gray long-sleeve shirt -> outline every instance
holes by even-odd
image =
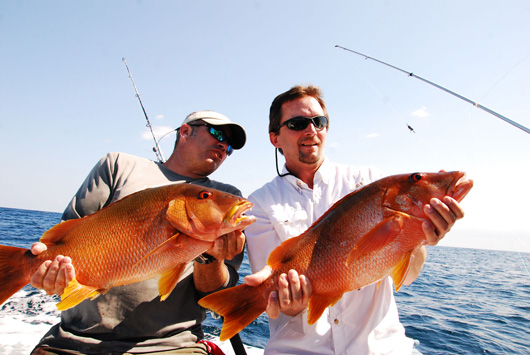
[[[199,293],[195,288],[193,280],[193,263],[189,263],[186,268],[180,281],[168,298],[161,302],[158,295],[158,283],[156,279],[113,288],[94,300],[87,300],[61,314],[61,322],[53,327],[43,338],[38,345],[46,345],[58,348],[76,350],[85,353],[142,352],[167,350],[190,346],[204,337],[201,324],[205,317],[205,311],[196,303],[204,294]],[[63,220],[78,218],[93,213],[115,201],[142,189],[178,182],[190,182],[224,191],[241,196],[241,192],[233,186],[214,181],[207,178],[195,179],[177,174],[158,163],[145,159],[122,153],[109,153],[97,163],[63,213]],[[243,252],[232,260],[225,262],[228,268],[230,277],[227,287],[235,286],[238,279],[237,271],[243,259]]]

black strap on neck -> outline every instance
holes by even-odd
[[[284,174],[280,174],[278,166],[278,148],[275,148],[275,154],[276,168],[277,174],[279,177],[283,177],[287,175],[292,175],[288,170],[288,172]]]

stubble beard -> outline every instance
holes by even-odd
[[[301,151],[299,151],[299,161],[302,163],[311,165],[314,164],[321,162],[323,158],[322,157],[321,151],[319,148],[317,152],[307,153],[305,153]]]

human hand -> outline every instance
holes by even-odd
[[[215,240],[212,247],[205,252],[214,257],[218,260],[230,260],[243,251],[245,244],[245,236],[243,232],[239,230],[236,230],[220,237]]]
[[[307,306],[312,293],[312,288],[308,279],[303,275],[299,275],[296,270],[291,269],[287,274],[281,274],[278,281],[279,286],[278,291],[273,291],[269,294],[268,303],[266,311],[270,318],[276,319],[280,313],[290,316],[295,316],[304,310]],[[258,286],[272,274],[272,269],[267,264],[263,269],[256,273],[245,277],[245,283],[250,286]]]
[[[457,220],[464,217],[464,212],[460,205],[456,200],[449,196],[445,196],[442,201],[436,198],[432,198],[429,204],[424,205],[423,209],[425,213],[429,218],[429,221],[423,222],[422,228],[427,240],[427,244],[433,246],[438,244],[441,239],[449,232]]]
[[[61,296],[69,282],[75,278],[75,270],[69,257],[59,255],[53,260],[47,260],[41,264],[32,276],[30,282],[31,286],[44,290],[49,295],[57,294]],[[46,245],[40,242],[36,242],[31,247],[31,251],[33,255],[38,255],[48,249]]]

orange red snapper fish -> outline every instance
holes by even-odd
[[[211,309],[225,318],[220,338],[224,340],[232,337],[265,311],[270,292],[278,289],[278,276],[293,268],[301,275],[306,275],[311,283],[313,291],[308,307],[308,324],[315,323],[327,307],[335,304],[345,292],[352,291],[379,281],[388,276],[392,276],[397,291],[402,286],[415,253],[426,241],[422,228],[422,222],[429,219],[423,212],[423,206],[435,197],[440,199],[447,195],[460,202],[473,186],[472,180],[466,180],[464,172],[442,172],[438,173],[418,173],[390,176],[379,180],[354,191],[337,202],[305,232],[298,236],[286,240],[269,254],[268,263],[273,271],[272,275],[259,286],[253,287],[244,284],[206,296],[199,301],[200,306]]]
[[[88,298],[93,299],[113,287],[141,281],[160,276],[159,291],[162,300],[167,298],[177,283],[187,263],[210,248],[217,237],[236,230],[242,230],[256,219],[242,214],[253,206],[248,200],[225,192],[192,184],[180,183],[143,190],[128,196],[88,216],[60,223],[44,233],[40,241],[47,245],[47,250],[35,257],[28,249],[0,245],[0,305],[27,283],[42,261],[54,259],[58,255],[70,255],[76,271],[76,278],[70,282],[57,305],[58,310],[65,310]]]

